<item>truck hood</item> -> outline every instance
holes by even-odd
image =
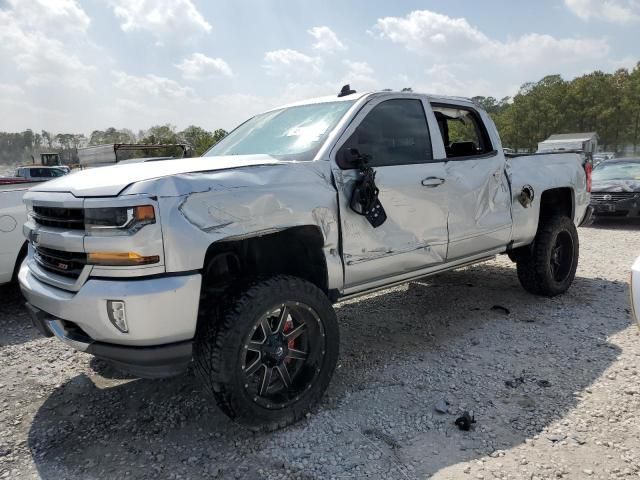
[[[591,192],[640,192],[640,180],[628,179],[616,179],[612,180],[593,181]]]
[[[201,157],[155,161],[131,164],[120,164],[77,171],[70,174],[33,187],[30,191],[57,192],[69,192],[77,197],[101,197],[116,196],[130,185],[139,182],[173,175],[200,172],[206,172],[251,166],[276,164],[282,162],[269,155],[244,155],[237,156]]]

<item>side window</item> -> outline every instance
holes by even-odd
[[[19,168],[21,169],[17,169],[16,176],[17,177],[21,177],[25,176],[23,174],[23,169]]]
[[[481,119],[476,111],[472,109],[454,105],[432,104],[432,108],[436,117],[445,148],[447,158],[467,157],[487,154],[494,151],[486,129]]]
[[[33,168],[35,169],[30,169],[31,177],[34,178],[47,178],[51,176],[48,170],[43,168]]]
[[[395,99],[382,102],[371,110],[344,145],[343,149],[357,149],[359,153],[370,156],[369,165],[374,166],[412,164],[428,162],[433,159],[430,139],[427,122],[421,100],[415,99]]]

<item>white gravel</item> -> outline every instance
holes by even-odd
[[[574,286],[566,295],[552,299],[532,297],[520,288],[512,264],[504,258],[341,304],[337,308],[342,334],[341,361],[326,396],[305,421],[272,434],[251,434],[227,420],[201,391],[193,375],[154,381],[125,378],[100,361],[68,349],[55,340],[40,338],[30,324],[16,291],[0,288],[0,478],[269,478],[315,478],[448,479],[638,478],[640,471],[639,377],[640,335],[629,314],[627,283],[632,260],[640,253],[640,225],[605,224],[594,228],[582,228],[580,265]],[[477,422],[470,432],[461,431],[453,424],[459,410],[472,410]],[[496,304],[507,308],[510,313],[490,308]]]

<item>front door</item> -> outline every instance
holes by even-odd
[[[387,278],[415,271],[445,262],[448,238],[447,227],[447,198],[444,160],[434,161],[429,130],[437,127],[433,115],[429,123],[425,114],[424,104],[420,96],[395,98],[392,95],[372,100],[363,108],[343,135],[332,153],[332,167],[338,190],[342,237],[342,252],[345,269],[345,289],[353,288],[368,283],[383,282]],[[376,172],[375,181],[379,191],[379,199],[388,217],[382,225],[374,227],[366,217],[355,212],[350,206],[352,193],[361,171],[341,161],[340,153],[348,151],[369,157],[368,163]]]

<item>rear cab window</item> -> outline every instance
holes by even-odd
[[[445,150],[447,159],[456,159],[490,155],[495,153],[485,125],[477,111],[473,108],[451,104],[433,103],[431,105],[438,124]]]

